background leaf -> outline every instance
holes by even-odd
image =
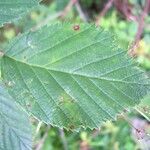
[[[56,10],[58,11],[62,11],[67,5],[69,1],[70,0],[62,0],[64,1],[60,0],[56,0]]]
[[[27,114],[17,107],[17,106],[14,102],[14,100],[10,97],[8,93],[5,89],[4,86],[0,85],[0,150],[31,150],[32,145],[31,142],[31,133],[29,120]]]
[[[38,5],[39,0],[0,0],[0,26],[1,26],[5,23],[9,23],[14,21],[18,19],[26,13],[32,8]]]
[[[57,24],[44,27],[38,31],[26,33],[18,37],[12,42],[9,45],[6,49],[5,55],[2,60],[2,75],[5,81],[11,83],[11,84],[8,88],[12,96],[33,115],[47,123],[61,127],[65,127],[69,129],[72,129],[80,127],[86,127],[95,128],[100,126],[104,121],[108,120],[115,119],[116,115],[129,107],[139,103],[140,99],[147,94],[149,87],[149,81],[143,71],[139,70],[136,66],[137,66],[126,54],[126,52],[116,46],[113,35],[112,35],[93,25],[84,24],[77,26],[65,23],[61,25]]]

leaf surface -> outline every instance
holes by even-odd
[[[29,32],[18,37],[12,42],[9,45],[6,49],[5,55],[2,60],[2,75],[6,82],[11,82],[12,84],[8,88],[12,96],[31,113],[44,122],[61,127],[65,127],[71,129],[82,127],[86,127],[95,128],[100,126],[105,120],[114,120],[117,114],[130,107],[139,103],[141,98],[146,95],[150,85],[149,81],[143,71],[139,70],[134,62],[127,56],[125,51],[117,47],[113,35],[98,28],[93,25],[83,24],[79,26],[75,26],[71,24],[66,23],[62,24],[56,24],[49,26],[44,26],[41,30],[33,32]]]
[[[0,26],[1,26],[5,23],[9,23],[19,19],[22,16],[26,13],[32,8],[38,5],[39,1],[40,0],[0,0]]]
[[[5,86],[0,85],[0,150],[32,150],[31,137],[30,125],[27,114],[20,109],[15,103],[15,102],[10,96],[4,87]]]

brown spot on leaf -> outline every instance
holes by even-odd
[[[80,26],[79,25],[75,25],[74,24],[73,29],[76,31],[80,30]]]
[[[69,128],[71,130],[75,129],[75,126],[73,125],[69,125],[68,129]]]
[[[25,105],[29,108],[31,108],[31,104],[27,104]]]
[[[6,87],[11,87],[16,83],[9,81],[8,81],[4,83]]]

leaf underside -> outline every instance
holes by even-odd
[[[32,145],[31,140],[31,134],[29,122],[27,114],[18,108],[14,101],[10,96],[6,90],[5,91],[4,86],[0,85],[0,150],[31,150]]]
[[[11,83],[8,87],[11,94],[16,100],[20,104],[25,107],[27,111],[31,112],[34,116],[43,121],[59,127],[64,127],[68,129],[74,129],[82,127],[97,128],[106,120],[112,120],[116,118],[116,115],[126,109],[139,103],[140,99],[145,96],[149,88],[149,81],[143,72],[137,68],[135,63],[127,56],[125,51],[117,47],[113,36],[99,28],[96,28],[94,25],[82,24],[78,28],[68,23],[56,24],[44,27],[40,30],[26,33],[18,37],[13,41],[9,45],[6,49],[5,55],[2,59],[2,74],[5,82]]]
[[[26,13],[32,8],[38,5],[39,1],[40,0],[0,0],[0,26],[1,26],[5,23],[9,23],[19,19],[22,16]]]

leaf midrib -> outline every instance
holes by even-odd
[[[7,58],[11,59],[15,62],[18,63],[16,62],[32,67],[34,67],[46,70],[46,71],[48,70],[50,71],[62,73],[71,75],[78,76],[86,78],[97,79],[109,82],[117,82],[127,84],[134,84],[146,86],[150,86],[150,83],[146,83],[148,84],[144,83],[145,84],[135,82],[129,82],[121,80],[111,79],[112,78],[98,77],[94,77],[80,74],[76,73],[71,73],[63,71],[57,70],[50,68],[44,67],[39,65],[35,65],[28,63],[18,60],[15,59],[10,56],[4,54],[3,59],[6,57]],[[3,72],[2,70],[2,74],[3,76]]]

